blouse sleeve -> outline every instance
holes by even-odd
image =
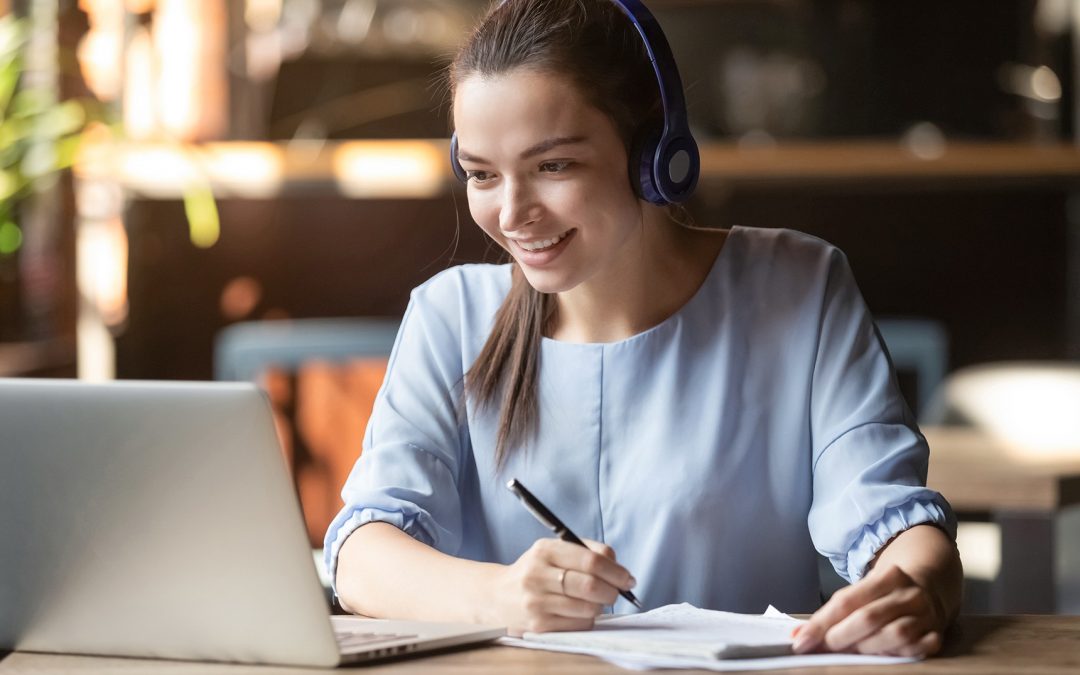
[[[337,556],[344,541],[360,526],[373,521],[390,523],[418,540],[448,554],[454,554],[461,545],[462,522],[458,486],[458,477],[463,430],[457,413],[462,381],[460,338],[445,313],[447,304],[425,296],[432,282],[414,290],[391,354],[383,385],[378,393],[363,441],[363,451],[341,491],[345,505],[329,526],[324,543],[324,562],[336,594]]]
[[[930,450],[900,393],[888,353],[861,296],[844,255],[838,249],[831,249],[811,391],[810,411],[813,452],[813,498],[807,525],[817,550],[830,560],[837,573],[851,583],[861,578],[879,549],[897,534],[919,523],[934,523],[955,539],[955,517],[947,501],[938,493],[925,487]]]

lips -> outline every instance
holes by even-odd
[[[508,240],[514,257],[523,264],[534,267],[546,265],[556,259],[566,248],[577,232],[576,228],[550,238],[536,239],[526,242],[513,239]]]
[[[536,252],[550,248],[567,236],[572,230],[566,231],[549,238],[528,240],[530,241],[513,240],[519,247],[527,251]]]

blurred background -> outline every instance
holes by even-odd
[[[446,159],[449,130],[441,72],[488,0],[0,0],[0,377],[78,377],[84,379],[251,379],[269,391],[315,547],[337,505],[340,485],[359,453],[361,436],[409,290],[453,263],[502,260],[469,219],[464,190],[453,181]],[[968,573],[967,612],[1080,612],[1080,153],[1078,149],[1080,0],[651,0],[679,61],[704,173],[690,211],[701,226],[789,227],[822,237],[845,250],[894,359],[902,388],[932,444],[930,480],[962,513],[961,546]]]

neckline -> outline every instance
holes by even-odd
[[[732,238],[741,227],[733,224],[729,229],[723,244],[704,279],[691,297],[679,308],[661,322],[640,332],[617,341],[607,342],[570,342],[558,340],[545,336],[541,337],[541,345],[555,345],[566,348],[607,348],[621,346],[637,340],[644,339],[664,329],[677,321],[694,305],[698,303],[708,287],[712,285],[713,278],[721,268]]]

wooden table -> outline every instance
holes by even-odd
[[[958,513],[987,516],[1001,527],[1001,565],[991,601],[993,611],[1004,613],[1051,613],[1055,611],[1056,582],[1055,559],[1055,527],[1057,514],[1065,507],[1080,503],[1080,457],[1040,460],[1027,457],[974,429],[958,427],[922,427],[931,449],[928,486],[942,493]]]
[[[1080,616],[970,616],[962,617],[948,639],[942,655],[923,662],[898,666],[805,668],[769,671],[794,675],[856,675],[861,673],[939,675],[1011,675],[1029,673],[1044,675],[1074,675],[1080,671]],[[490,646],[366,667],[361,672],[388,675],[438,674],[472,675],[501,675],[505,673],[562,673],[582,675],[600,675],[629,672],[592,657],[495,646]],[[65,674],[75,672],[90,675],[101,673],[189,673],[193,675],[239,675],[244,673],[276,675],[313,673],[312,669],[244,666],[18,653],[0,657],[0,673]]]

